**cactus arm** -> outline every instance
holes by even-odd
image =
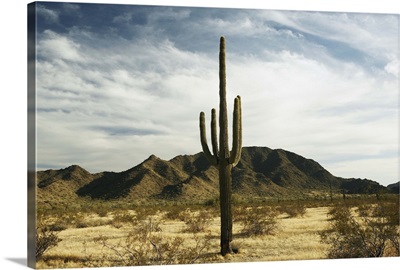
[[[208,161],[213,165],[217,165],[217,161],[216,157],[212,155],[210,151],[207,143],[206,132],[205,120],[205,116],[204,112],[201,112],[200,115],[200,136],[202,148],[205,155]]]
[[[234,105],[233,122],[233,136],[232,149],[230,158],[229,162],[233,167],[236,166],[239,161],[241,156],[242,140],[242,136],[241,109],[241,101],[240,96],[236,96]]]
[[[212,147],[214,156],[217,158],[217,163],[218,161],[218,147],[217,130],[217,125],[216,110],[213,108],[211,111],[212,116],[211,125],[211,131]]]
[[[238,107],[239,113],[238,112],[239,118],[239,135],[238,133],[239,141],[239,148],[238,159],[234,164],[235,167],[241,158],[242,146],[242,110],[241,101],[241,97],[239,95],[237,96],[239,105]]]

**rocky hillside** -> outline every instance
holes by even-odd
[[[387,187],[391,193],[398,194],[400,194],[400,181],[397,182],[389,185]]]
[[[180,155],[168,161],[159,158],[153,155],[138,165],[125,171],[119,172],[104,172],[93,174],[76,165],[71,166],[64,169],[41,171],[37,173],[38,201],[51,201],[60,197],[72,200],[82,198],[88,198],[104,200],[122,199],[137,200],[156,200],[203,201],[218,197],[218,170],[209,164],[202,153],[193,155]],[[346,179],[334,176],[314,160],[308,159],[294,153],[280,149],[273,150],[266,147],[243,147],[241,161],[233,170],[232,175],[233,193],[242,198],[300,196],[309,192],[327,192],[331,187],[334,192],[359,193],[375,193],[379,190],[386,192],[386,188],[371,180],[363,179]]]

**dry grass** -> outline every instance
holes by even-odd
[[[305,215],[301,217],[290,217],[286,214],[278,215],[278,229],[274,235],[270,235],[247,237],[241,233],[242,228],[240,224],[234,223],[234,238],[233,245],[239,249],[238,254],[223,257],[219,255],[219,217],[214,217],[203,232],[196,233],[196,237],[202,238],[209,234],[212,236],[209,245],[197,262],[201,263],[224,262],[243,262],[288,260],[319,259],[326,258],[327,246],[320,243],[319,231],[326,229],[328,207],[320,207],[316,208],[307,208]],[[131,226],[129,223],[124,223],[118,228],[112,225],[112,220],[116,213],[110,213],[103,218],[95,215],[86,215],[82,222],[86,224],[101,224],[97,226],[89,226],[81,228],[71,227],[59,232],[57,236],[63,240],[57,246],[50,250],[44,256],[37,264],[37,268],[53,268],[114,266],[118,265],[118,256],[110,250],[100,245],[95,239],[101,236],[106,236],[109,243],[113,245],[120,245],[124,242]],[[149,218],[160,221],[163,238],[173,240],[176,236],[184,239],[184,248],[189,248],[195,244],[194,234],[186,230],[187,224],[181,220],[171,220],[165,219],[166,212],[158,212]]]
[[[324,229],[327,225],[326,215],[328,211],[328,207],[321,207],[317,208],[308,208],[304,217],[287,218],[287,215],[279,215],[279,226],[276,234],[258,237],[242,238],[244,239],[237,238],[241,246],[239,256],[232,256],[231,261],[237,262],[264,261],[298,260],[309,259],[322,259],[326,257],[327,246],[320,243],[320,239],[318,232]]]

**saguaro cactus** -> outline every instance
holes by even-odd
[[[242,145],[242,130],[241,107],[241,99],[238,95],[234,101],[233,126],[233,134],[232,151],[229,150],[228,139],[228,122],[226,96],[226,75],[225,52],[225,38],[221,37],[220,42],[219,65],[219,77],[220,81],[219,88],[220,101],[219,108],[219,146],[218,148],[216,111],[213,107],[211,111],[211,132],[212,154],[210,151],[207,143],[205,121],[205,116],[204,112],[200,112],[200,135],[202,148],[206,157],[212,165],[218,167],[219,171],[220,204],[221,218],[221,234],[220,243],[222,256],[232,252],[231,244],[232,238],[232,215],[231,200],[232,196],[231,171],[234,166],[240,161]]]

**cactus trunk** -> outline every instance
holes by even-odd
[[[219,152],[218,149],[218,143],[216,127],[216,111],[212,108],[211,132],[213,155],[209,149],[206,138],[205,117],[203,112],[200,113],[200,135],[202,148],[205,155],[211,164],[218,167],[219,171],[220,202],[221,222],[221,236],[220,240],[221,250],[221,254],[225,255],[232,252],[231,244],[233,223],[232,222],[232,208],[231,204],[232,196],[232,187],[231,170],[239,162],[241,154],[242,140],[241,100],[239,95],[235,99],[233,121],[233,132],[232,153],[229,149],[228,136],[228,121],[226,95],[226,75],[225,52],[225,38],[221,37],[220,42],[219,65],[219,80],[220,78],[219,91],[220,100],[219,109]]]
[[[231,192],[231,175],[232,165],[228,163],[225,160],[219,164],[219,174],[220,196],[220,203],[221,225],[221,233],[220,240],[221,254],[225,255],[232,252],[231,244],[232,240],[232,233],[233,225],[232,221]]]

